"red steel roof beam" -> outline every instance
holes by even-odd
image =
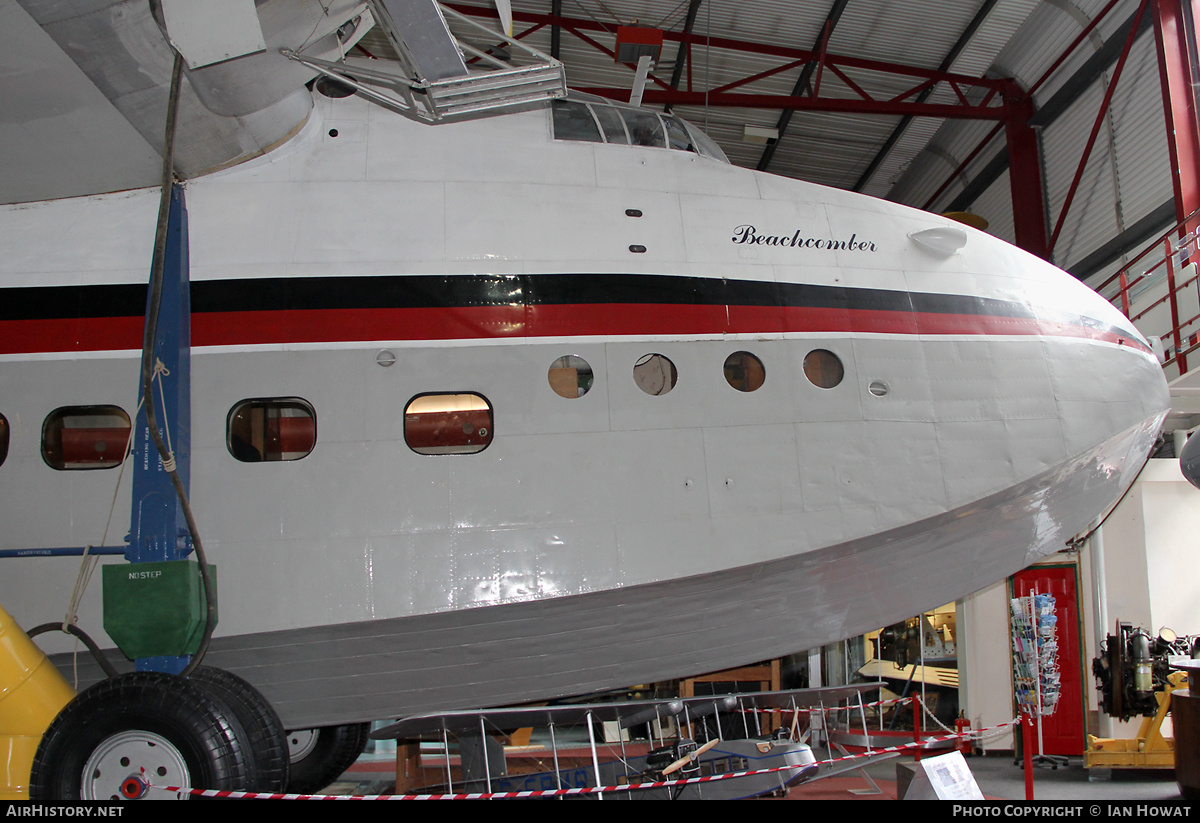
[[[1200,138],[1197,114],[1200,105],[1196,98],[1196,85],[1200,80],[1196,42],[1197,38],[1191,3],[1183,0],[1154,0],[1154,26],[1159,59],[1164,111],[1166,119],[1169,153],[1173,171],[1172,179],[1176,214],[1182,224],[1178,229],[1181,236],[1196,229],[1195,220],[1184,222],[1200,205]],[[1186,353],[1183,348],[1176,287],[1173,276],[1172,255],[1167,252],[1168,292],[1173,329],[1173,347],[1181,375],[1187,371]]]
[[[1034,94],[1089,34],[1121,0],[1111,0],[1092,21],[1080,32],[1072,42],[1060,55],[1055,61],[1029,89],[1029,95]]]
[[[1028,93],[1031,97],[1051,76],[1089,34],[1110,12],[1121,0],[1111,0],[1090,23],[1084,28],[1034,84],[1030,88]],[[987,145],[997,134],[1001,124],[991,130],[968,156],[949,176],[933,196],[924,204],[923,209],[928,210],[949,185],[961,174],[965,168]],[[990,98],[985,98],[983,104],[989,102]]]
[[[1097,137],[1102,126],[1114,93],[1138,30],[1138,23],[1144,13],[1148,0],[1142,0],[1133,25],[1130,30],[1112,76],[1107,85],[1106,91],[1075,173],[1072,183],[1068,191],[1049,242],[1048,252],[1052,253],[1076,193]]]
[[[829,70],[851,89],[859,95],[863,100],[874,100],[874,98],[853,81],[835,65],[828,65]],[[907,99],[908,97],[913,96],[911,90],[897,96],[894,101],[899,102]],[[813,97],[816,98],[816,90],[814,89]]]
[[[1189,3],[1178,0],[1154,0],[1155,35],[1158,51],[1167,134],[1177,220],[1182,221],[1200,206],[1200,137],[1197,124],[1197,103],[1194,90],[1198,82],[1196,36]]]
[[[936,82],[955,82],[965,87],[993,91],[1002,90],[1006,80],[971,76],[850,56],[826,54],[825,67],[836,65],[842,68],[860,69]],[[780,57],[790,61],[810,62],[820,58],[820,52],[728,38],[712,37],[704,34],[664,31],[664,40],[759,55]],[[555,15],[514,11],[514,20],[525,23],[543,23],[564,28],[604,54],[613,57],[613,51],[582,33],[587,32],[613,33],[598,22]],[[448,7],[467,15],[493,18],[494,10],[490,8],[448,3]],[[929,116],[953,116],[941,113]],[[659,81],[665,88],[666,83]]]
[[[924,204],[921,208],[928,211],[936,201],[955,179],[962,175],[965,169],[975,158],[992,140],[1006,124],[1002,122],[995,125],[982,140],[954,170],[945,181]]]
[[[934,81],[928,80],[897,95],[891,99],[895,101],[905,100],[911,97],[919,97],[927,91],[930,91],[935,88],[936,84]],[[964,98],[963,103],[967,102]]]
[[[1017,246],[1048,260],[1045,201],[1042,185],[1037,134],[1028,122],[1034,111],[1032,101],[1013,83],[1007,96],[1010,104],[1007,108],[1012,114],[1004,120],[1009,158],[1010,191],[1014,220],[1014,241]]]
[[[945,104],[896,102],[891,100],[822,98],[815,99],[805,96],[762,94],[741,94],[693,92],[673,90],[648,90],[643,95],[643,103],[654,105],[664,104],[734,108],[788,109],[842,113],[875,114],[977,120],[1005,120],[1011,116],[1007,106],[964,106],[956,104]],[[616,87],[580,87],[578,91],[621,101],[628,99],[629,89]]]
[[[683,71],[686,63],[689,89],[691,88],[691,69],[692,61],[690,45],[681,42],[676,53],[675,63],[673,67],[671,79],[669,84],[671,88],[678,88],[683,78]],[[691,0],[685,19],[683,30],[689,33],[694,26],[702,0]],[[670,107],[666,106],[665,110],[669,111]]]
[[[805,61],[795,61],[770,69],[765,70],[754,75],[731,82],[727,84],[710,90],[710,93],[719,93],[726,92],[730,90],[798,67],[804,65]],[[691,87],[689,82],[689,91]]]
[[[546,26],[543,22],[532,26],[519,33],[513,35],[513,40],[521,40],[527,36],[536,32]],[[495,48],[503,48],[505,44],[501,43],[486,50],[485,54],[494,55]],[[468,66],[481,61],[481,57],[473,57],[465,62]],[[368,57],[374,57],[368,53]]]

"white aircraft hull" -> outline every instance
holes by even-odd
[[[1146,343],[1113,308],[1065,273],[970,228],[960,251],[929,252],[909,236],[949,221],[876,200],[727,166],[688,152],[552,140],[545,111],[435,128],[415,124],[359,101],[322,99],[302,134],[267,157],[188,183],[193,319],[192,501],[210,559],[219,569],[220,621],[207,664],[232,670],[259,687],[290,729],[511,702],[686,675],[805,649],[879,627],[988,585],[1062,546],[1132,483],[1169,405],[1164,378]],[[0,320],[0,409],[12,426],[10,451],[0,470],[1,549],[100,544],[118,473],[53,471],[38,453],[41,421],[60,405],[137,403],[141,304],[135,285],[146,282],[158,193],[141,191],[7,207],[0,211],[0,288],[7,299],[44,307],[58,298],[81,307]],[[317,411],[315,449],[296,462],[239,463],[226,448],[226,418],[239,400],[300,396]],[[486,397],[494,412],[494,440],[478,454],[419,455],[404,443],[404,407],[418,393],[466,391]],[[74,582],[74,563],[60,558],[1,560],[0,601],[24,626],[61,618]],[[563,354],[586,358],[596,377],[588,394],[568,400],[550,389],[546,370]],[[654,352],[675,363],[679,384],[664,396],[646,395],[632,380],[633,363]],[[734,391],[721,373],[726,356],[743,349],[763,361],[767,379],[756,392]],[[846,371],[836,388],[818,388],[804,375],[803,358],[816,348],[835,352]],[[124,484],[107,543],[120,542],[130,497]],[[80,625],[99,634],[99,592],[83,603]]]

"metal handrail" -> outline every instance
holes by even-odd
[[[1131,320],[1135,322],[1143,318],[1154,309],[1166,304],[1170,307],[1171,327],[1160,337],[1172,339],[1163,367],[1177,366],[1181,374],[1187,371],[1187,355],[1200,348],[1200,340],[1193,334],[1184,336],[1184,330],[1200,321],[1200,313],[1181,321],[1179,315],[1179,293],[1184,289],[1193,286],[1200,288],[1200,274],[1194,274],[1176,283],[1176,270],[1188,263],[1200,263],[1200,209],[1196,209],[1152,241],[1136,256],[1098,286],[1096,290],[1103,294]],[[1139,311],[1136,315],[1131,314],[1131,304],[1136,292],[1140,293],[1159,282],[1164,275],[1166,279],[1166,293]],[[1148,256],[1156,252],[1161,253],[1162,257],[1151,265],[1146,265]],[[1111,297],[1107,293],[1115,283],[1118,287]]]
[[[441,14],[482,33],[491,41],[499,41],[516,52],[523,52],[534,61],[531,65],[514,66],[466,43],[447,30],[455,48],[493,67],[495,71],[471,72],[434,80],[366,67],[318,59],[290,49],[281,49],[279,53],[321,75],[353,89],[361,96],[407,117],[427,123],[504,113],[544,103],[567,95],[565,68],[560,61],[513,37],[494,30],[446,6],[438,4]],[[401,57],[401,65],[419,75],[401,42],[392,40]]]
[[[1107,287],[1123,273],[1133,267],[1143,258],[1171,236],[1189,223],[1196,221],[1200,216],[1200,208],[1197,208],[1173,226],[1162,233],[1154,240],[1147,244],[1146,248],[1100,285],[1096,291],[1102,291]],[[1194,239],[1197,232],[1193,231],[1186,235],[1182,240]],[[1196,230],[1200,232],[1200,224]]]

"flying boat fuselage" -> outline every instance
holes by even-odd
[[[1145,339],[1111,306],[1069,275],[987,234],[895,204],[729,166],[699,143],[658,148],[557,137],[549,110],[430,128],[361,101],[319,96],[302,133],[262,158],[190,181],[186,187],[192,291],[192,504],[219,581],[220,621],[208,660],[255,683],[291,729],[522,700],[689,675],[817,646],[881,626],[984,587],[1062,546],[1121,494],[1146,458],[1168,406],[1166,383]],[[3,549],[120,543],[130,492],[116,469],[45,453],[55,411],[117,407],[132,416],[137,404],[141,326],[159,193],[143,190],[1,208],[0,409],[12,431],[0,474]],[[74,581],[74,563],[61,558],[4,559],[0,601],[24,626],[62,618]],[[99,594],[83,604],[80,624],[99,629]],[[620,111],[591,103],[597,125]],[[75,434],[100,444],[94,420]]]

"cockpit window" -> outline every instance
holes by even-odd
[[[598,105],[592,109],[598,120],[604,133],[605,142],[617,144],[626,144],[630,142],[623,120],[614,107]]]
[[[556,139],[596,142],[601,142],[600,134],[595,120],[586,104],[573,101],[554,100],[552,108],[553,112],[554,134]]]
[[[630,109],[621,109],[620,112],[625,121],[633,145],[665,148],[666,144],[662,124],[657,114],[649,111]]]
[[[729,164],[728,158],[715,142],[697,128],[674,116],[645,109],[611,104],[601,98],[590,98],[586,100],[555,100],[552,105],[553,129],[555,139],[653,147],[692,152]]]
[[[676,150],[691,151],[696,151],[688,132],[682,123],[674,118],[664,118],[664,124],[666,127],[667,136],[669,147]]]
[[[725,154],[715,141],[700,129],[684,121],[680,121],[688,130],[696,147],[694,150],[698,151],[701,155],[717,159],[728,164],[730,162]]]

